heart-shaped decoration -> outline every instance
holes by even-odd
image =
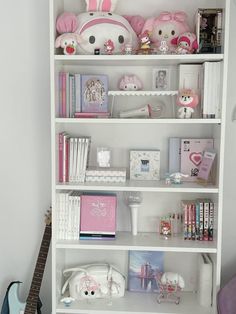
[[[191,161],[192,161],[194,165],[199,166],[202,160],[202,153],[198,152],[198,153],[196,152],[192,152],[194,153],[191,153],[189,157]]]

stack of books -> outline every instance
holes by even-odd
[[[73,74],[65,72],[60,72],[59,75],[58,98],[58,116],[61,118],[105,118],[109,117],[108,106],[108,77],[105,75],[95,75]]]
[[[80,215],[80,193],[77,191],[63,191],[58,193],[56,197],[57,215],[57,240],[78,240],[79,238]]]
[[[199,199],[194,201],[182,201],[183,218],[184,230],[184,239],[192,240],[207,241],[213,241],[214,213],[214,204],[211,200],[207,199]]]
[[[80,239],[104,239],[115,239],[116,231],[116,218],[117,196],[114,194],[83,194],[81,197],[80,222]]]
[[[90,148],[90,141],[91,141],[90,137],[73,137],[69,136],[66,132],[61,132],[63,133],[59,133],[59,149],[58,147],[59,155],[59,182],[63,182],[80,183],[85,181],[85,177],[86,169],[88,164],[88,160]]]

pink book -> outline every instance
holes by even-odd
[[[109,112],[99,112],[95,113],[83,112],[75,112],[74,117],[77,118],[107,118],[111,115],[110,114]]]
[[[200,165],[202,161],[203,156],[203,152],[206,150],[213,149],[213,139],[182,139],[181,142],[181,173],[185,174],[190,176],[183,180],[190,181],[197,181],[197,178],[199,170]]]
[[[59,133],[58,138],[59,136],[59,158],[58,162],[59,166],[59,182],[63,182],[63,135],[64,135],[63,133]]]
[[[117,199],[116,195],[108,194],[110,195],[96,195],[90,194],[86,195],[81,195],[81,205],[80,228],[80,239],[96,239],[114,238],[116,230],[116,209]]]
[[[65,151],[66,156],[65,165],[65,182],[69,182],[69,145],[70,139],[67,135],[65,140],[66,148],[65,146],[66,153]]]

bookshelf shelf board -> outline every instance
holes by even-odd
[[[174,303],[166,303],[158,304],[156,299],[158,295],[150,293],[131,292],[126,291],[123,298],[112,299],[112,305],[108,305],[110,300],[102,299],[98,299],[88,302],[85,300],[77,302],[73,302],[70,307],[66,307],[61,303],[57,305],[56,313],[80,314],[102,314],[106,313],[113,314],[125,314],[129,313],[138,314],[190,314],[212,314],[214,313],[213,309],[208,308],[200,306],[198,302],[196,293],[190,292],[182,292],[179,306]]]
[[[93,191],[130,191],[153,192],[161,192],[184,193],[211,193],[213,194],[218,193],[219,190],[217,186],[212,185],[208,185],[204,186],[196,183],[192,183],[188,182],[180,184],[173,185],[166,185],[164,180],[158,181],[135,181],[127,180],[126,183],[83,183],[76,184],[70,183],[61,183],[56,185],[56,190],[70,190]]]
[[[54,123],[61,124],[85,124],[83,123],[90,124],[221,124],[221,119],[135,119],[107,118],[56,118]]]
[[[90,65],[97,64],[95,65],[100,65],[104,64],[109,65],[124,65],[128,64],[137,63],[147,65],[156,65],[156,62],[164,64],[171,64],[188,63],[192,63],[197,62],[202,63],[206,61],[219,61],[223,60],[224,54],[200,54],[178,55],[166,55],[69,55],[71,56],[65,55],[54,55],[55,61],[65,63],[63,64],[77,62]]]
[[[182,235],[180,236],[174,236],[167,240],[162,238],[159,234],[155,233],[140,233],[139,232],[137,236],[133,236],[130,232],[117,232],[115,240],[81,240],[77,241],[61,240],[56,243],[56,248],[61,249],[75,249],[98,250],[125,250],[123,251],[131,250],[154,251],[176,252],[201,253],[217,253],[216,242],[214,241],[204,241],[184,240]]]
[[[171,91],[149,91],[145,90],[133,91],[115,90],[113,91],[108,91],[108,95],[111,96],[173,96],[178,94],[178,91],[175,90]]]

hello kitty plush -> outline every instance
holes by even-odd
[[[77,53],[82,54],[93,54],[99,49],[101,53],[106,53],[104,45],[109,39],[114,45],[114,50],[111,52],[115,54],[121,52],[125,44],[131,44],[134,51],[138,46],[138,41],[137,36],[127,19],[119,15],[113,13],[117,0],[85,0],[86,4],[86,13],[81,13],[77,16],[71,13],[63,13],[57,20],[56,27],[58,32],[74,32],[79,35],[84,40],[78,44]],[[68,25],[72,20],[71,25],[77,25],[76,30],[72,31]],[[64,21],[66,16],[66,23]]]
[[[147,19],[144,25],[142,32],[147,31],[151,33],[150,39],[151,38],[152,43],[159,47],[161,42],[165,42],[170,47],[176,47],[178,38],[180,34],[190,31],[190,29],[186,21],[187,19],[187,13],[180,11],[172,13],[170,12],[163,12],[157,17]]]

